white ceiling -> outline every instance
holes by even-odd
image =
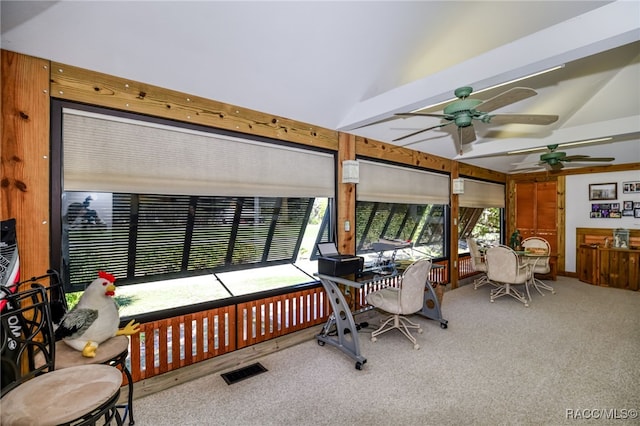
[[[1,1],[2,49],[94,70],[386,142],[415,131],[438,124],[439,118],[424,117],[390,120],[362,127],[392,117],[395,112],[406,112],[452,99],[455,88],[470,85],[476,91],[561,64],[565,68],[478,94],[484,100],[514,86],[532,87],[538,95],[503,108],[495,112],[549,114],[559,115],[559,121],[547,126],[522,125],[494,126],[475,124],[478,138],[460,157],[449,126],[396,142],[418,150],[504,172],[512,171],[512,163],[537,161],[540,154],[505,155],[507,151],[613,135],[613,142],[561,149],[569,155],[614,156],[613,164],[640,162],[640,1],[607,1],[269,1],[71,1],[49,2]],[[446,103],[428,111],[440,113]]]

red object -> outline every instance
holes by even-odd
[[[99,271],[99,277],[105,279],[107,279],[110,283],[114,283],[116,279],[115,276],[104,271]]]
[[[2,270],[0,274],[0,286],[2,286],[2,292],[0,295],[0,311],[6,306],[5,293],[16,293],[20,280],[20,265],[17,241],[16,224],[16,220],[13,218],[1,221],[0,257],[2,261]]]

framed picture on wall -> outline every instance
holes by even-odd
[[[589,200],[617,200],[617,183],[602,183],[600,184],[589,184]]]
[[[629,230],[625,229],[616,229],[612,232],[614,237],[613,244],[614,248],[629,248]]]
[[[623,216],[634,216],[634,204],[633,200],[625,200],[627,201],[623,201],[622,217]]]
[[[640,181],[632,181],[628,182],[624,182],[622,183],[623,193],[640,193]]]

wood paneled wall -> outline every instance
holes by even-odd
[[[158,87],[144,83],[121,78],[58,63],[52,63],[51,76],[51,84],[52,96],[57,98],[138,113],[244,133],[335,150],[338,148],[338,132],[266,113],[256,111]]]
[[[339,252],[353,254],[356,248],[355,227],[356,216],[355,212],[356,204],[356,183],[342,183],[342,177],[343,173],[342,166],[342,161],[348,160],[352,160],[356,159],[355,136],[344,133],[341,133],[339,137],[338,162],[338,177],[337,184],[338,188],[337,207],[337,223],[338,237],[337,241]],[[347,223],[349,224],[347,232]]]
[[[44,274],[49,267],[50,175],[49,165],[50,149],[49,127],[50,120],[49,77],[50,65],[48,61],[2,50],[1,55],[1,102],[1,189],[0,193],[1,219],[17,218],[17,235],[21,266],[21,278],[27,278]]]
[[[338,153],[337,194],[338,241],[340,249],[349,252],[355,250],[355,184],[341,184],[341,161],[359,156],[390,161],[436,171],[448,173],[458,169],[459,175],[505,183],[506,174],[488,170],[377,141],[335,131],[281,117],[162,88],[148,84],[2,50],[2,202],[1,219],[16,217],[18,221],[18,235],[23,277],[42,275],[50,266],[49,220],[50,208],[49,190],[52,184],[49,173],[50,127],[50,97],[144,114],[333,150]],[[452,261],[457,260],[457,245],[453,244],[449,254]],[[351,231],[344,231],[344,221],[350,221]],[[453,202],[452,216],[457,217],[457,203]],[[457,279],[457,274],[451,274],[452,279]]]

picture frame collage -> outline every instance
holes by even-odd
[[[589,201],[598,201],[591,204],[590,218],[609,218],[616,219],[624,217],[629,217],[640,218],[640,201],[628,200],[618,201],[618,185],[615,181],[611,183],[607,183],[589,184]],[[622,182],[622,194],[640,194],[640,181]]]

